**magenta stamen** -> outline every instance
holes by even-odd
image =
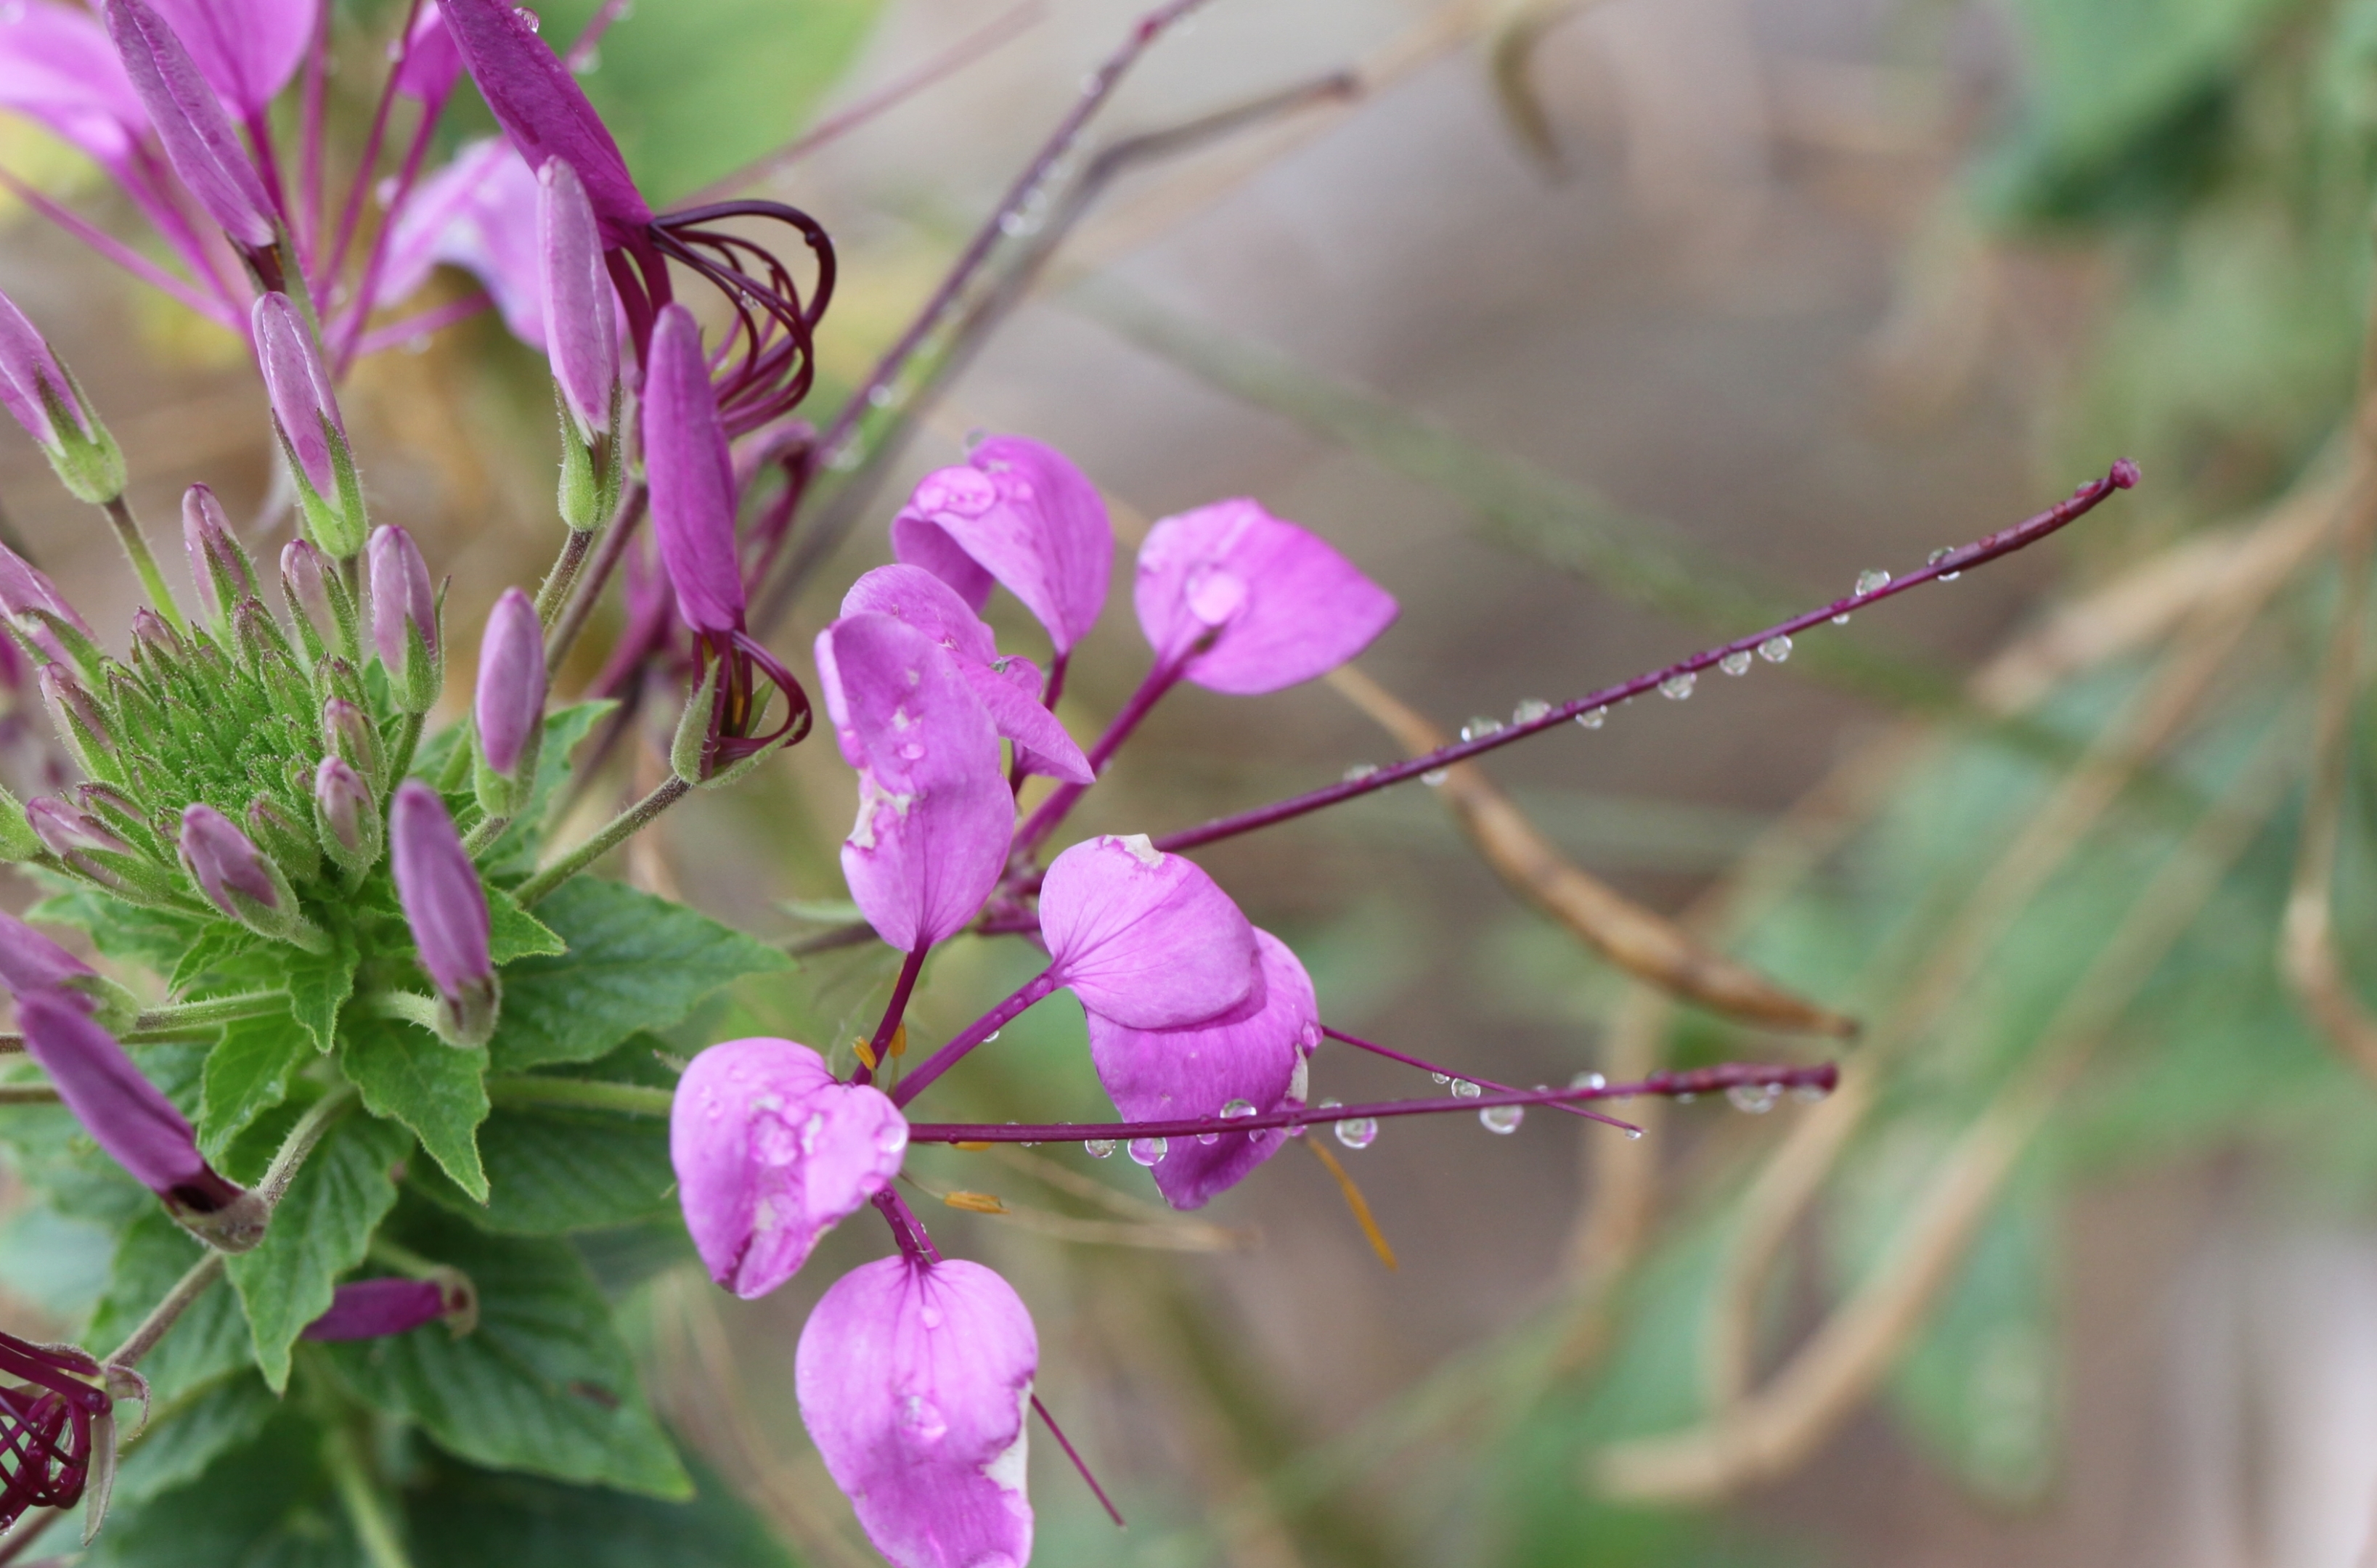
[[[876,1070],[885,1063],[888,1048],[902,1022],[912,992],[930,946],[927,941],[908,953],[904,959],[884,1014],[870,1042],[870,1050],[873,1065],[863,1059],[850,1080],[856,1083],[870,1083]]]
[[[128,272],[204,317],[234,330],[245,332],[245,320],[216,299],[211,299],[114,238],[26,185],[4,169],[0,169],[0,185],[37,212]]]
[[[1128,1529],[1127,1523],[1036,1393],[1031,1396],[1031,1404],[1118,1529]]]
[[[492,306],[492,297],[483,291],[474,291],[461,298],[411,315],[366,332],[354,343],[353,355],[363,357],[425,337],[460,321],[475,317]]]
[[[364,204],[384,145],[386,130],[397,94],[396,84],[404,71],[422,0],[410,0],[398,44],[398,53],[384,80],[355,175],[343,206],[336,239],[324,272],[326,280],[336,280],[341,273],[362,215]],[[424,103],[423,112],[425,118],[436,118],[437,106]]]
[[[899,1083],[890,1095],[895,1105],[904,1106],[978,1045],[1014,1018],[1058,987],[1052,970],[1043,972],[947,1043]]]
[[[601,41],[612,25],[627,10],[631,0],[603,0],[602,5],[562,57],[563,65],[574,75],[587,70],[594,58]]]
[[[293,237],[296,226],[282,188],[276,149],[266,114],[260,108],[244,123],[263,187],[284,230]]]
[[[341,343],[332,372],[341,381],[356,355],[364,327],[371,313],[388,250],[405,205],[411,196],[431,145],[443,105],[442,101],[435,104],[425,103],[366,260],[353,297],[347,310]],[[358,176],[360,182],[368,182],[368,172]]]
[[[1492,1090],[1511,1092],[1511,1085],[1451,1069],[1323,1025],[1320,1032],[1326,1036],[1353,1047],[1449,1079],[1459,1078]],[[1581,1107],[1557,1103],[1554,1108],[1622,1128],[1633,1125]]]
[[[1675,1096],[1722,1092],[1735,1087],[1833,1090],[1838,1083],[1838,1064],[1825,1063],[1811,1067],[1733,1063],[1686,1071],[1664,1071],[1634,1083],[1529,1091],[1489,1092],[1474,1098],[1449,1097],[1302,1107],[1233,1119],[1212,1118],[1109,1123],[910,1123],[910,1143],[1042,1143],[1083,1140],[1192,1137],[1207,1132],[1243,1133],[1279,1128],[1301,1130],[1344,1120],[1476,1111],[1508,1106],[1547,1105],[1649,1095]]]
[[[1542,716],[1388,766],[1356,781],[1346,782],[1154,839],[1156,849],[1177,852],[1271,825],[1430,772],[1557,727],[1594,709],[1612,706],[1659,688],[1666,680],[1711,668],[1729,656],[1752,654],[1762,641],[1803,631],[1944,576],[1953,576],[2040,541],[2088,512],[2117,490],[2129,488],[2138,481],[2136,466],[2125,459],[2118,461],[2105,477],[2084,484],[2065,501],[2018,524],[1935,557],[1923,568],[1867,592],[1855,593],[1793,618],[1559,706]]]
[[[318,8],[314,34],[307,54],[302,88],[300,174],[304,224],[300,245],[303,266],[318,262],[327,235],[324,163],[324,120],[326,78],[331,5],[324,4]],[[293,237],[301,233],[296,224],[292,223]],[[367,178],[369,164],[364,164],[363,176]]]

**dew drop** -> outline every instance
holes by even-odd
[[[1553,712],[1553,705],[1539,699],[1527,699],[1519,702],[1513,710],[1512,724],[1523,725],[1536,723],[1548,716]]]
[[[1492,717],[1477,716],[1472,718],[1460,728],[1460,740],[1466,742],[1485,737],[1500,732],[1504,726],[1500,721]]]
[[[1168,1153],[1168,1140],[1159,1137],[1133,1139],[1129,1145],[1129,1156],[1139,1165],[1151,1167],[1162,1161]]]
[[[1109,1158],[1117,1152],[1117,1143],[1112,1139],[1092,1139],[1084,1141],[1083,1149],[1090,1157],[1100,1159]]]
[[[921,1307],[919,1313],[920,1320],[927,1329],[935,1329],[940,1326],[943,1321],[943,1314],[939,1308],[928,1302]]]
[[[524,6],[516,7],[514,14],[526,27],[532,33],[541,31],[541,18],[533,9]]]
[[[1429,787],[1438,787],[1444,784],[1449,776],[1448,770],[1439,769],[1425,772],[1421,775],[1421,783]]]
[[[1954,553],[1953,549],[1944,547],[1932,551],[1927,559],[1927,566],[1937,566],[1948,558]],[[1961,576],[1961,570],[1942,571],[1937,580],[1942,581],[1953,581]]]
[[[1747,673],[1751,664],[1751,654],[1747,651],[1738,651],[1726,654],[1720,659],[1719,667],[1726,676],[1738,676]]]
[[[1854,592],[1860,596],[1875,592],[1889,585],[1893,579],[1888,570],[1874,569],[1862,571],[1856,580]]]
[[[599,49],[589,49],[576,58],[568,61],[569,67],[573,74],[580,76],[590,75],[598,70],[601,65],[601,54]]]
[[[1447,1073],[1431,1071],[1430,1075],[1431,1081],[1438,1085],[1442,1085],[1451,1082],[1451,1076]]]
[[[1572,1076],[1570,1087],[1597,1090],[1605,1089],[1608,1084],[1605,1075],[1598,1071],[1582,1071]]]
[[[1450,1092],[1454,1098],[1469,1099],[1480,1097],[1484,1092],[1481,1086],[1475,1083],[1463,1080],[1455,1080],[1451,1083]]]
[[[1727,1098],[1735,1107],[1748,1114],[1760,1115],[1770,1111],[1777,1102],[1779,1088],[1772,1083],[1761,1084],[1737,1084],[1727,1089]]]
[[[1380,771],[1379,765],[1368,763],[1356,763],[1346,768],[1342,776],[1344,783],[1356,783],[1373,776]]]
[[[1629,1127],[1623,1130],[1626,1137],[1630,1141],[1639,1141],[1643,1135],[1643,1130],[1638,1127]]]
[[[1500,1135],[1507,1135],[1515,1131],[1523,1119],[1525,1107],[1515,1105],[1482,1108],[1478,1114],[1480,1122],[1488,1131]]]
[[[1769,663],[1779,664],[1788,660],[1793,649],[1792,639],[1786,634],[1778,634],[1765,640],[1759,645],[1758,652],[1761,657]]]
[[[1375,1142],[1379,1130],[1378,1121],[1370,1117],[1339,1119],[1334,1125],[1335,1135],[1343,1146],[1356,1150],[1366,1148]]]
[[[1217,1132],[1202,1132],[1196,1135],[1196,1142],[1201,1146],[1211,1146],[1218,1144],[1221,1134]]]
[[[1223,1119],[1233,1119],[1257,1115],[1257,1107],[1248,1100],[1242,1098],[1234,1098],[1222,1107],[1219,1114]]]
[[[938,1441],[947,1432],[947,1421],[937,1407],[920,1395],[910,1394],[901,1403],[898,1420],[915,1439],[927,1442]],[[940,1317],[938,1310],[927,1307],[923,1313],[929,1326],[936,1324]]]
[[[1607,708],[1596,706],[1577,715],[1575,722],[1581,726],[1590,730],[1599,730],[1607,721]]]
[[[1694,1103],[1698,1097],[1697,1092],[1686,1091],[1674,1095],[1675,1103],[1681,1105],[1687,1105]]]
[[[1803,1083],[1793,1088],[1791,1092],[1793,1098],[1803,1103],[1818,1103],[1826,1097],[1826,1092],[1821,1085],[1812,1083]]]
[[[895,389],[889,385],[877,385],[870,389],[867,394],[867,401],[870,405],[878,409],[891,407],[898,400],[899,394]]]
[[[1849,614],[1843,612],[1833,616],[1830,622],[1837,627],[1848,624],[1850,619]]]
[[[850,472],[859,467],[863,460],[863,455],[855,443],[846,443],[837,447],[826,457],[826,467],[834,472]]]
[[[1696,675],[1692,672],[1682,672],[1667,677],[1660,682],[1658,689],[1663,696],[1673,700],[1682,700],[1688,699],[1693,692],[1696,683]]]

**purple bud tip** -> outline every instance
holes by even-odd
[[[184,864],[207,898],[229,917],[244,917],[234,895],[250,900],[266,911],[279,911],[281,899],[263,856],[237,825],[215,808],[197,802],[184,808],[178,848]]]
[[[2126,489],[2133,487],[2142,478],[2140,468],[2132,460],[2123,458],[2116,461],[2111,467],[2109,477],[2113,485],[2118,488]]]
[[[104,18],[133,90],[146,110],[175,174],[199,204],[235,243],[259,252],[275,243],[275,225],[270,200],[222,105],[172,29],[143,0],[107,0]]]
[[[5,294],[0,294],[0,402],[44,449],[57,446],[59,437],[52,421],[45,395],[64,401],[68,397],[68,382],[41,334]]]
[[[190,1124],[159,1089],[142,1075],[120,1044],[75,999],[48,992],[33,992],[18,998],[18,1012],[28,1051],[49,1077],[66,1105],[93,1139],[133,1177],[161,1195],[178,1196],[202,1211],[221,1206],[214,1188],[226,1185],[209,1170],[197,1151]]]
[[[436,601],[425,562],[408,533],[400,526],[384,525],[374,530],[368,546],[368,572],[372,604],[372,626],[375,647],[391,673],[405,670],[409,655],[408,629],[418,630],[427,650],[434,655],[436,649]]]
[[[543,628],[533,604],[525,593],[514,587],[500,596],[491,614],[481,649],[474,710],[483,758],[494,773],[512,779],[541,719],[545,686]]]
[[[227,605],[254,595],[256,588],[249,562],[232,533],[226,514],[209,486],[198,483],[185,490],[183,507],[185,544],[195,581],[209,589],[219,603]]]
[[[375,806],[368,787],[357,771],[337,756],[330,756],[319,762],[315,770],[314,793],[321,820],[341,848],[350,855],[362,854],[369,842],[369,821]]]
[[[274,416],[302,476],[317,496],[332,499],[338,495],[338,476],[330,443],[333,435],[343,443],[344,432],[330,378],[317,352],[312,334],[294,305],[281,293],[265,293],[257,299],[252,317],[257,353]]]
[[[390,819],[393,869],[400,904],[420,952],[422,964],[442,995],[453,1000],[485,987],[493,978],[488,907],[479,877],[437,793],[423,781],[408,779],[396,791]]]
[[[88,850],[124,855],[131,853],[130,847],[88,815],[57,797],[42,796],[27,805],[28,822],[47,849],[64,858]]]
[[[612,401],[619,373],[616,325],[613,294],[596,218],[581,180],[567,162],[557,157],[546,160],[539,174],[538,231],[549,352],[554,375],[583,444],[609,432]]]
[[[0,912],[0,983],[16,996],[63,989],[77,981],[91,978],[95,972],[69,952],[15,916]]]
[[[651,338],[642,419],[651,511],[661,553],[673,584],[682,618],[698,632],[721,635],[742,629],[746,600],[735,541],[735,490],[725,435],[720,420],[698,321],[682,305],[672,305],[660,311]]]

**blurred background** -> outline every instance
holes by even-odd
[[[1487,769],[1564,863],[1865,1026],[1855,1041],[1781,1033],[1675,1001],[1519,895],[1429,790],[1396,789],[1202,856],[1253,918],[1298,950],[1333,1026],[1521,1084],[1732,1059],[1843,1061],[1843,1092],[1752,1117],[1721,1101],[1647,1108],[1644,1140],[1541,1112],[1498,1138],[1466,1117],[1400,1121],[1343,1161],[1400,1265],[1382,1263],[1324,1164],[1295,1146],[1203,1213],[1169,1215],[1139,1168],[1071,1151],[915,1154],[922,1191],[996,1191],[1012,1214],[928,1213],[944,1247],[1006,1271],[1039,1322],[1043,1393],[1132,1524],[1117,1535],[1051,1443],[1033,1455],[1043,1564],[2034,1565],[2341,1568],[2377,1562],[2377,1037],[2352,989],[2373,921],[2359,642],[2370,522],[2352,433],[2377,148],[2377,6],[2363,0],[1215,0],[1141,65],[1089,142],[1095,198],[1015,224],[1014,250],[1057,241],[1032,287],[904,425],[878,489],[775,638],[797,669],[912,483],[985,428],[1056,443],[1101,485],[1126,541],[1170,511],[1243,494],[1323,533],[1402,601],[1362,671],[1444,732],[1614,682],[2022,519],[2126,454],[2146,480],[2049,545],[1802,637],[1795,656],[1498,754]],[[811,210],[843,261],[816,412],[848,392],[1140,12],[1129,0],[650,0],[611,31],[587,82],[656,198],[678,198],[806,131],[815,143],[743,187]],[[550,558],[552,426],[543,361],[486,317],[361,365],[346,404],[378,520],[404,521],[452,581],[456,627]],[[269,481],[263,405],[241,350],[12,208],[0,285],[49,328],[131,454],[137,507],[161,521],[194,479],[257,516]],[[815,1295],[880,1242],[854,1224],[773,1299],[733,1302],[686,1260],[633,1287],[658,1394],[677,1427],[810,1563],[873,1562],[799,1429],[790,1349]],[[1080,832],[1160,831],[1325,783],[1399,748],[1343,686],[1250,700],[1175,694],[1078,816]],[[844,916],[835,855],[855,785],[816,741],[639,840],[619,872],[801,949]],[[950,1116],[1104,1115],[1068,999],[1038,1009],[942,1091]],[[113,546],[12,433],[0,450],[7,522],[102,628],[130,613]],[[794,979],[723,1003],[698,1029],[845,1039],[878,1011],[893,964],[870,946],[809,952]],[[1144,673],[1123,550],[1105,621],[1075,659],[1063,715],[1093,735]],[[948,1034],[1029,972],[1018,944],[969,940],[937,959],[914,1025]],[[1425,1092],[1419,1073],[1325,1047],[1313,1093],[1348,1100]],[[100,184],[13,121],[0,155],[102,215]],[[62,1265],[48,1297],[7,1301],[11,1323],[65,1323],[93,1283]],[[592,6],[543,7],[562,37]]]

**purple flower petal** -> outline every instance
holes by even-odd
[[[1255,929],[1260,971],[1255,987],[1237,1008],[1202,1024],[1173,1030],[1135,1030],[1092,1011],[1086,1015],[1092,1053],[1100,1080],[1126,1120],[1176,1119],[1223,1115],[1235,1102],[1248,1107],[1244,1114],[1266,1114],[1304,1102],[1307,1057],[1320,1039],[1318,1007],[1309,977],[1292,952],[1269,932]],[[1284,1145],[1288,1133],[1275,1129],[1251,1133],[1224,1133],[1210,1145],[1200,1139],[1172,1139],[1166,1155],[1152,1170],[1159,1190],[1174,1208],[1193,1210],[1236,1183]]]
[[[462,58],[436,0],[423,0],[391,86],[395,91],[425,102],[441,102],[450,92],[462,69]]]
[[[85,11],[46,0],[23,0],[0,11],[0,106],[32,117],[113,173],[121,174],[138,135],[148,126],[147,115],[103,28]]]
[[[193,803],[182,812],[178,845],[182,862],[207,898],[228,917],[244,918],[238,898],[250,899],[269,912],[279,912],[283,901],[262,855],[245,832],[223,813],[203,803]]]
[[[173,30],[201,72],[233,116],[244,120],[257,114],[291,78],[314,35],[320,0],[149,0]]]
[[[212,1175],[197,1150],[189,1122],[158,1088],[144,1076],[114,1037],[90,1017],[78,999],[35,991],[18,997],[18,1013],[28,1052],[42,1069],[70,1111],[103,1150],[138,1181],[162,1195],[198,1186]]]
[[[16,916],[0,912],[0,983],[13,995],[62,990],[94,976],[96,972],[76,956]]]
[[[444,805],[434,789],[418,779],[408,779],[397,788],[390,815],[391,865],[401,907],[419,950],[422,965],[442,994],[452,999],[486,985],[494,975],[490,952],[490,918],[484,888]]]
[[[14,617],[37,610],[58,616],[88,637],[93,635],[89,626],[46,575],[5,546],[0,546],[0,610]],[[66,652],[54,634],[35,623],[26,623],[24,629],[39,648],[54,663],[68,663]]]
[[[609,246],[639,244],[651,212],[637,190],[615,142],[565,66],[510,0],[439,0],[448,30],[494,115],[531,170],[557,156],[570,164],[584,184]]]
[[[1072,988],[1085,1009],[1137,1029],[1172,1029],[1211,1020],[1239,1006],[1252,991],[1258,972],[1252,928],[1237,907],[1200,868],[1180,856],[1154,850],[1145,835],[1106,836],[1074,844],[1048,868],[1041,892],[1041,929],[1057,982]]]
[[[907,1121],[884,1094],[871,1086],[838,1083],[816,1051],[793,1041],[756,1036],[715,1045],[698,1054],[679,1081],[671,1112],[671,1150],[686,1224],[713,1280],[747,1299],[765,1295],[796,1273],[823,1232],[862,1206],[898,1174],[907,1141]]]
[[[1033,1518],[1025,1490],[1026,1419],[1039,1347],[1030,1315],[1011,1287],[990,1269],[963,1260],[927,1263],[893,1256],[862,1266],[835,1282],[812,1311],[795,1351],[795,1387],[803,1419],[830,1474],[850,1500],[871,1541],[896,1568],[1021,1568],[1031,1554]]]
[[[680,615],[697,632],[723,634],[742,628],[746,601],[735,540],[735,495],[731,462],[696,319],[682,305],[670,305],[659,312],[651,342],[642,418],[650,505],[656,538],[675,592]]]
[[[76,406],[66,377],[41,333],[6,294],[0,294],[0,402],[40,446],[54,449],[60,439],[44,400],[44,389],[71,411]]]
[[[256,351],[274,415],[304,478],[317,496],[336,503],[340,495],[337,472],[330,443],[333,437],[344,439],[343,425],[330,377],[317,352],[313,334],[293,302],[283,293],[267,292],[258,296],[251,312]]]
[[[1085,784],[1094,780],[1087,760],[1056,715],[1041,703],[1042,674],[1029,660],[997,654],[991,629],[947,582],[921,566],[900,564],[875,569],[862,576],[843,598],[842,615],[885,614],[918,628],[950,651],[971,688],[989,712],[998,734],[1018,744],[1027,770]]]
[[[492,297],[508,329],[519,340],[541,351],[546,349],[546,328],[536,227],[537,182],[534,174],[507,141],[491,138],[465,145],[449,163],[422,182],[396,215],[382,273],[378,299],[392,305],[417,292],[439,263],[460,267],[475,276]]]
[[[541,722],[546,684],[543,626],[526,593],[514,587],[498,597],[482,640],[473,709],[483,759],[492,772],[508,779],[516,775],[529,742]]]
[[[939,575],[977,610],[987,596],[983,573],[1005,586],[1041,621],[1059,654],[1069,652],[1093,625],[1105,603],[1112,564],[1113,535],[1103,499],[1081,471],[1052,448],[1021,437],[1001,437],[984,441],[972,451],[968,466],[938,470],[921,482],[891,530],[896,555]]]
[[[841,855],[852,895],[883,940],[902,952],[951,936],[978,913],[1004,868],[1014,823],[1013,798],[1001,770],[997,733],[948,652],[923,632],[886,615],[846,616],[818,637],[816,655],[824,699],[843,756],[860,774],[858,816]]]
[[[1217,691],[1244,696],[1275,691],[1325,673],[1356,655],[1395,618],[1397,603],[1318,535],[1272,515],[1252,500],[1236,498],[1158,521],[1140,550],[1133,599],[1143,631],[1160,664],[1185,660],[1184,678]],[[1202,653],[1190,654],[1195,643],[1219,628],[1214,642]]]
[[[161,140],[174,173],[200,206],[237,244],[259,251],[274,244],[274,211],[258,174],[215,93],[172,27],[142,0],[106,0],[105,19],[127,78]]]
[[[409,1332],[446,1315],[445,1289],[434,1279],[378,1278],[338,1284],[330,1308],[303,1330],[300,1337],[313,1341],[342,1341],[383,1337]]]

